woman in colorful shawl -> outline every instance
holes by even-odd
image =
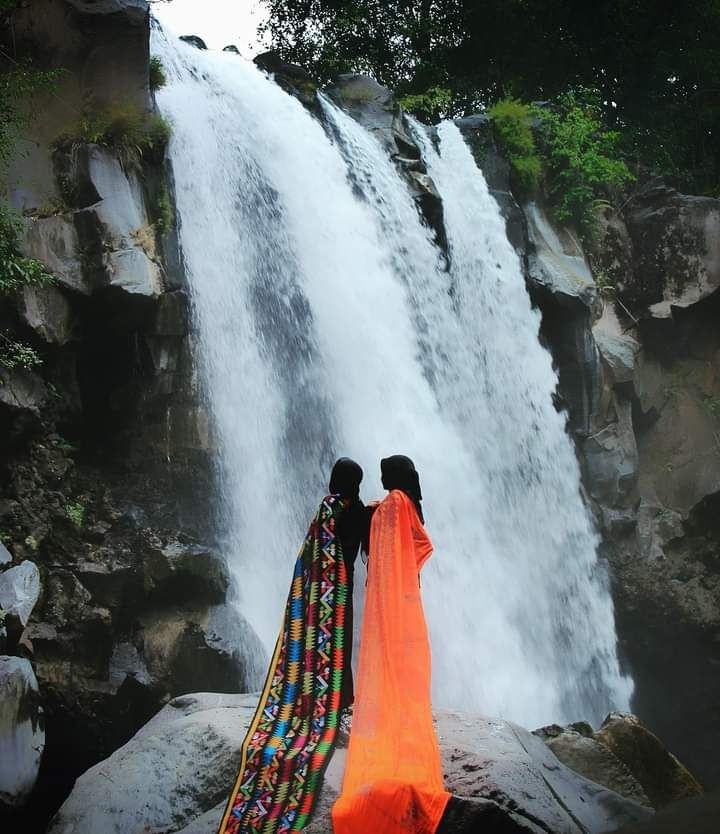
[[[367,518],[358,494],[363,470],[353,461],[344,457],[335,464],[331,477],[330,494],[322,500],[296,561],[283,623],[256,711],[243,743],[238,776],[221,821],[219,834],[277,834],[301,831],[308,823],[335,742],[341,706],[352,697],[352,682],[347,683],[352,632],[348,630],[348,606],[351,602],[353,564],[360,542],[367,537],[363,527]]]
[[[389,493],[375,511],[371,522],[367,588],[360,646],[356,698],[342,793],[332,810],[333,834],[434,834],[450,797],[443,787],[440,755],[432,720],[430,693],[431,676],[430,651],[419,586],[419,572],[433,550],[424,527],[418,474],[410,458],[397,455],[381,461],[382,482]]]

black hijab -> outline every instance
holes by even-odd
[[[343,457],[338,459],[334,465],[331,473],[329,485],[329,492],[332,494],[338,494],[355,502],[359,500],[359,490],[363,475],[363,471],[359,464],[347,457]]]
[[[405,493],[414,503],[420,519],[424,524],[424,518],[421,505],[422,497],[419,481],[419,476],[411,459],[402,455],[395,455],[381,460],[381,467],[382,485],[387,490],[399,489]]]

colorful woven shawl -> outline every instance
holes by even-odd
[[[242,746],[239,772],[219,828],[219,834],[244,834],[251,832],[270,834],[301,831],[308,823],[337,734],[344,661],[344,628],[347,597],[347,573],[339,539],[336,535],[336,521],[348,502],[332,494],[324,499],[311,525],[296,561],[283,624],[256,711]]]

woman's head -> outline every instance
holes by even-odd
[[[359,464],[346,456],[337,460],[333,467],[330,478],[329,487],[330,494],[338,494],[345,498],[355,500],[359,500],[359,489],[363,476],[363,471]]]
[[[381,460],[381,474],[383,487],[388,490],[398,489],[404,492],[414,503],[422,522],[424,520],[421,506],[422,496],[418,473],[411,459],[403,455],[394,455]]]

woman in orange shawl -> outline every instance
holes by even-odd
[[[342,793],[332,810],[334,834],[434,834],[450,796],[444,789],[439,750],[432,720],[430,693],[431,669],[429,643],[420,594],[419,571],[432,552],[432,545],[423,525],[419,479],[411,459],[395,455],[381,461],[383,486],[390,491],[373,515],[370,533],[370,550],[364,619],[362,628],[356,698]]]

